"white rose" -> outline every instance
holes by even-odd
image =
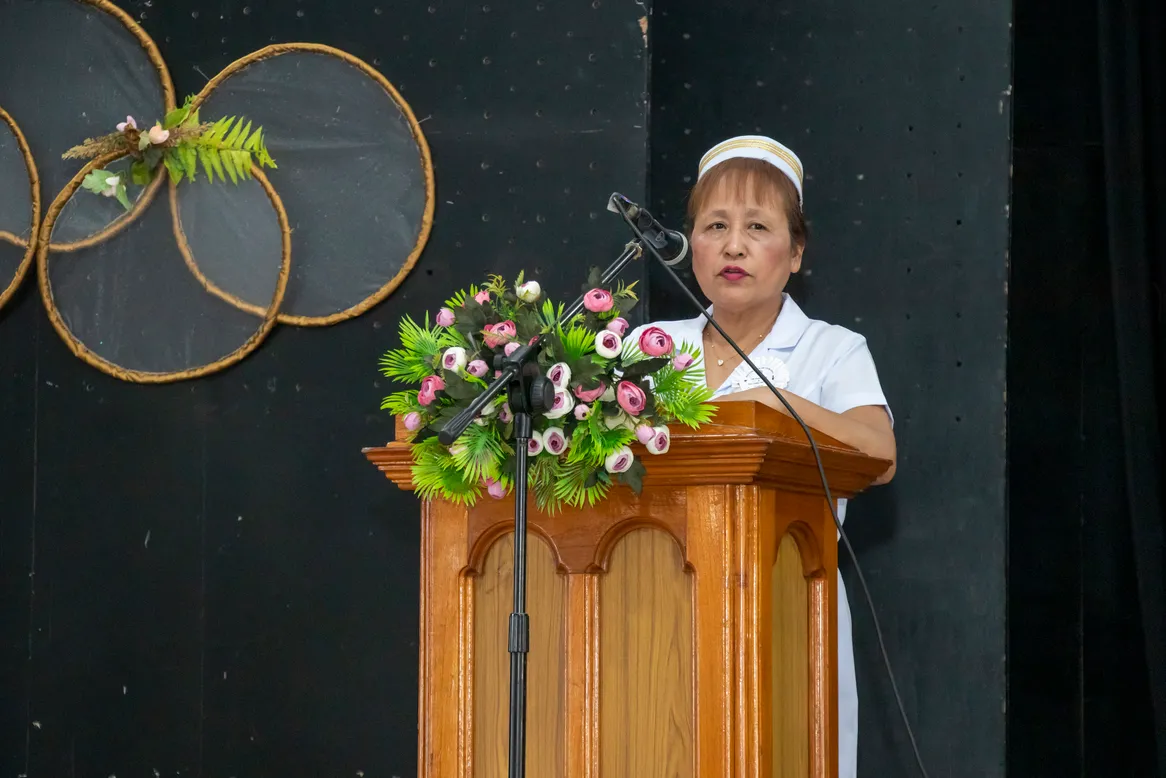
[[[657,426],[652,429],[653,434],[645,445],[650,453],[657,455],[667,453],[670,447],[670,432],[667,426]]]
[[[442,358],[442,368],[451,372],[457,372],[465,367],[467,363],[467,354],[465,349],[460,347],[451,347],[444,352]]]
[[[547,372],[547,377],[555,387],[556,391],[561,390],[566,390],[571,378],[571,371],[568,365],[564,362],[560,362],[553,365]]]
[[[541,289],[540,284],[536,281],[529,281],[517,287],[516,292],[517,297],[523,302],[532,303],[538,300],[541,295]]]
[[[634,456],[631,450],[628,446],[622,446],[606,458],[605,463],[605,469],[610,473],[621,473],[629,470],[634,460]]]
[[[549,419],[557,419],[562,417],[571,412],[575,406],[575,401],[571,394],[565,390],[561,389],[556,389],[554,402],[552,408],[543,415]]]
[[[602,330],[596,335],[595,342],[595,347],[598,354],[602,357],[607,359],[611,359],[620,355],[622,350],[622,340],[619,335],[612,331],[608,330]]]

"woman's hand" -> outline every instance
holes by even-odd
[[[892,480],[896,470],[896,444],[892,426],[885,408],[878,406],[863,406],[851,409],[842,414],[835,413],[784,390],[778,390],[807,425],[857,449],[870,456],[890,460],[892,464],[886,472],[875,481],[876,485],[887,483]],[[788,411],[767,387],[763,386],[719,398],[714,402],[739,401],[753,401],[762,403],[788,415]]]

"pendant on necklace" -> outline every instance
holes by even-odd
[[[718,366],[722,366],[724,363],[724,359],[718,359],[717,362]]]

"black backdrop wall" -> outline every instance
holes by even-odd
[[[362,318],[324,329],[279,328],[256,354],[226,373],[192,383],[147,388],[114,381],[73,358],[50,328],[32,282],[0,318],[0,775],[415,776],[418,528],[415,505],[363,460],[360,449],[392,437],[378,402],[388,389],[376,375],[377,357],[395,343],[394,321],[436,309],[451,290],[492,269],[511,276],[524,267],[558,298],[576,294],[590,264],[606,265],[628,240],[623,226],[602,208],[613,189],[641,199],[645,191],[647,54],[639,22],[646,9],[632,3],[386,2],[138,0],[121,3],[159,44],[181,95],[194,92],[230,61],[273,41],[311,40],[344,49],[379,68],[411,104],[431,145],[437,182],[435,229],[419,265],[391,299]]]
[[[1005,2],[902,2],[889,7],[852,0],[830,3],[781,2],[722,5],[709,25],[707,4],[688,0],[660,1],[654,9],[651,197],[658,217],[678,226],[700,156],[713,143],[732,134],[757,132],[777,137],[798,152],[806,168],[806,211],[812,227],[803,276],[791,291],[811,316],[847,326],[866,335],[896,419],[900,466],[894,483],[855,500],[846,523],[872,591],[907,709],[931,774],[983,778],[1004,772],[1005,634],[1005,353],[1009,172],[1011,3]],[[860,706],[859,775],[913,776],[914,765],[878,650],[872,623],[852,569],[844,569],[854,620]],[[652,273],[652,314],[660,319],[691,315],[664,279]]]
[[[438,204],[433,235],[417,269],[388,301],[360,319],[323,330],[281,329],[242,365],[206,380],[166,387],[138,387],[111,380],[70,356],[47,323],[31,283],[0,319],[0,772],[15,775],[277,775],[415,775],[417,535],[414,507],[364,462],[358,449],[388,438],[375,364],[401,314],[429,311],[472,272],[533,270],[554,294],[570,295],[587,264],[608,262],[627,237],[601,206],[612,189],[642,197],[650,180],[656,215],[676,226],[697,159],[709,144],[730,134],[759,131],[785,140],[804,157],[812,232],[807,271],[794,290],[812,315],[851,326],[868,337],[896,415],[901,460],[897,482],[855,502],[847,523],[873,590],[905,699],[933,775],[994,777],[1004,770],[1004,354],[1010,95],[1008,2],[902,3],[893,11],[857,2],[723,4],[710,25],[708,3],[657,0],[652,18],[651,158],[648,154],[648,59],[639,24],[647,6],[602,0],[573,3],[325,2],[125,0],[122,4],[158,42],[183,95],[234,59],[272,41],[309,40],[339,46],[381,69],[413,106],[434,152]],[[847,570],[855,619],[862,716],[862,775],[909,775],[908,752],[853,573]],[[679,299],[654,275],[649,302],[654,317],[688,315]]]

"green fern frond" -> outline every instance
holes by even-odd
[[[382,402],[380,408],[388,411],[392,414],[398,416],[413,412],[421,412],[425,409],[418,401],[418,390],[406,390],[387,395]]]
[[[574,327],[560,334],[564,352],[563,360],[571,364],[580,360],[585,356],[595,351],[595,333],[585,328]]]
[[[414,446],[414,464],[412,468],[413,482],[418,495],[421,499],[432,499],[443,498],[456,504],[473,505],[481,495],[480,481],[470,479],[454,466],[453,460],[434,437]]]
[[[240,179],[250,179],[252,163],[262,167],[277,168],[264,144],[262,126],[252,131],[252,122],[231,116],[223,118],[214,123],[209,130],[192,142],[209,180],[213,181],[215,173],[224,181],[229,177],[235,184]]]
[[[451,448],[458,453],[452,454],[452,460],[460,469],[466,479],[478,481],[485,477],[497,478],[503,457],[502,442],[490,425],[471,424]]]
[[[555,497],[565,503],[574,507],[593,506],[605,497],[610,485],[599,479],[594,466],[582,461],[569,462],[563,467],[562,476],[555,484]]]
[[[565,312],[565,305],[561,303],[556,307],[549,299],[544,301],[541,310],[541,315],[543,326],[548,329],[557,328]]]
[[[460,290],[451,297],[445,301],[445,306],[453,310],[463,307],[467,298],[467,292],[464,290]]]
[[[562,464],[558,458],[547,455],[536,457],[529,470],[529,483],[534,493],[536,500],[536,504],[540,510],[552,515],[561,510],[561,505],[555,496],[556,484],[561,480]]]
[[[687,384],[683,387],[675,390],[666,395],[656,393],[657,408],[680,423],[693,428],[698,427],[709,422],[716,410],[716,406],[709,404],[714,391],[702,385]]]

